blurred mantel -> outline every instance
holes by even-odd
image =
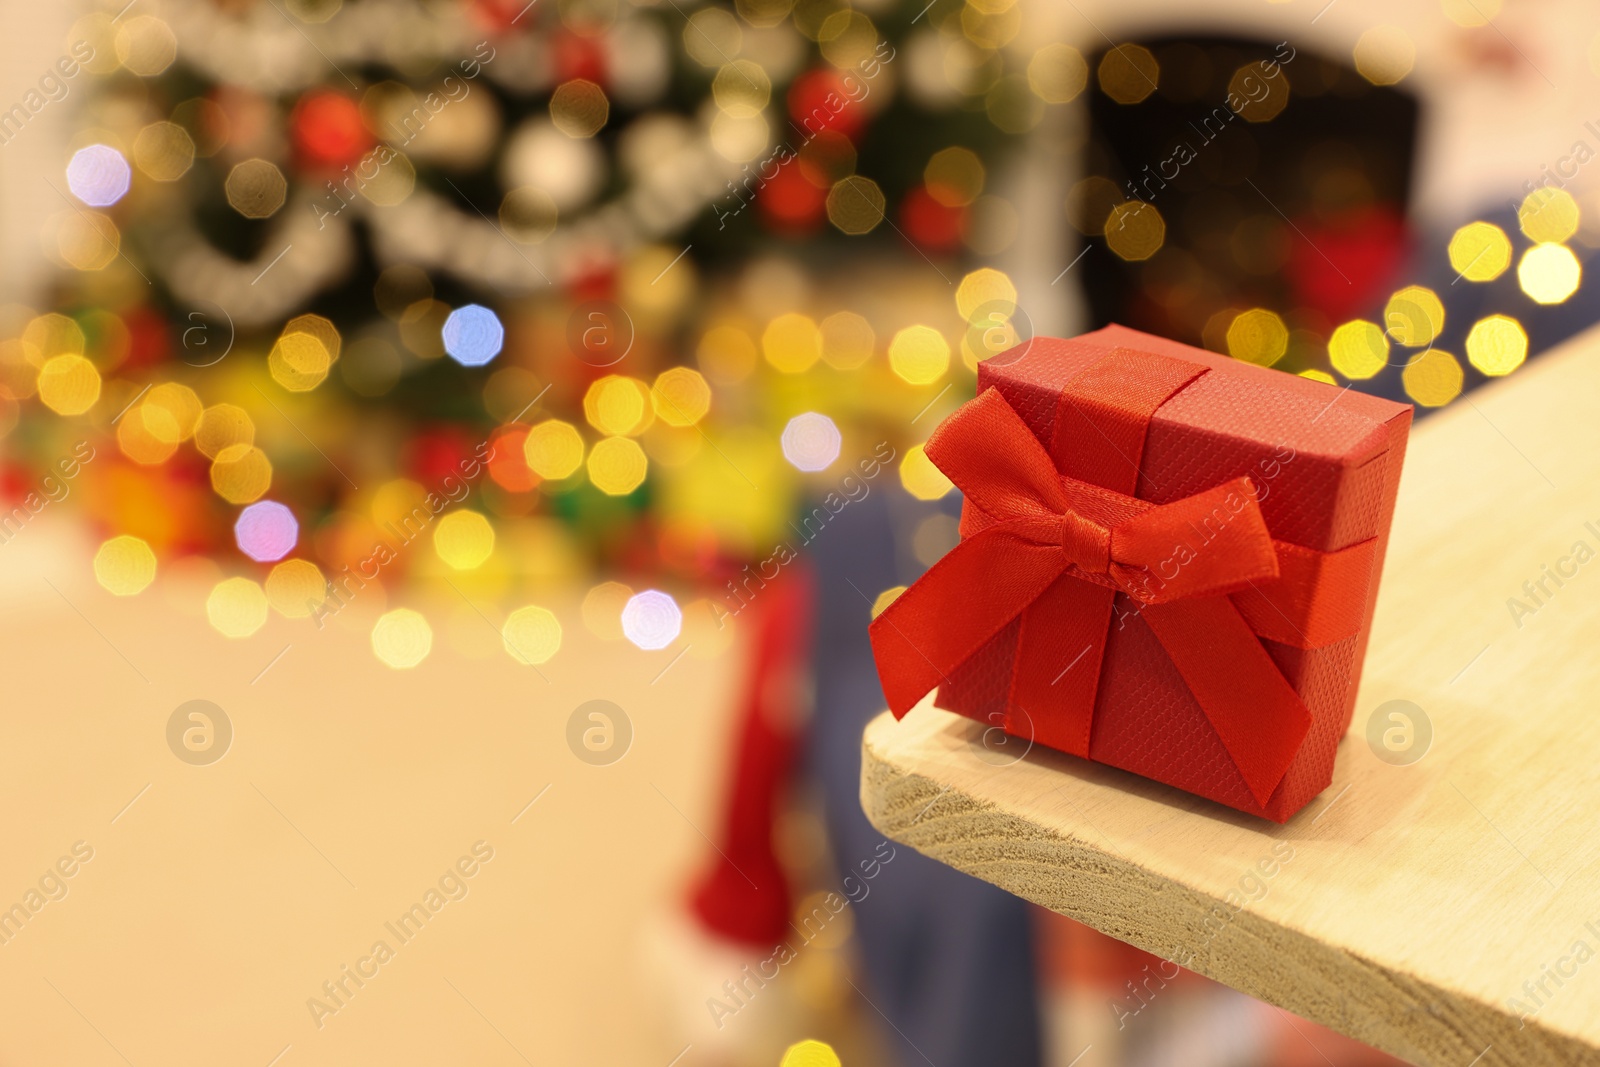
[[[1600,543],[1595,487],[1600,478],[1600,333],[1592,332],[1418,425],[1409,450],[1364,680],[1330,788],[1281,828],[1135,776],[1038,748],[1008,767],[983,745],[983,726],[924,704],[898,724],[885,712],[866,731],[861,799],[882,832],[945,862],[1217,980],[1419,1064],[1581,1064],[1600,1060],[1600,975],[1584,970],[1600,948],[1600,841],[1592,832],[1600,801],[1600,718],[1595,712],[1600,615],[1600,572],[1586,567]],[[1414,701],[1412,762],[1397,762],[1383,745],[1383,704]]]

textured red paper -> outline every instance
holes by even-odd
[[[1060,396],[1065,386],[1118,347],[1169,356],[1205,366],[1210,370],[1157,408],[1148,429],[1134,496],[1155,504],[1168,504],[1246,475],[1264,490],[1259,506],[1274,539],[1328,553],[1376,538],[1358,632],[1332,645],[1305,650],[1263,637],[1261,643],[1312,716],[1311,727],[1280,785],[1264,805],[1255,799],[1223,743],[1133,601],[1120,594],[1098,682],[1088,751],[1090,758],[1282,823],[1329,785],[1338,741],[1350,724],[1412,411],[1408,406],[1269,370],[1114,325],[1071,340],[1041,339],[980,365],[978,391],[995,387],[1047,448],[1054,437]],[[936,705],[991,724],[1004,721],[1020,627],[1015,621],[951,674],[936,697]],[[1267,614],[1248,590],[1231,598],[1246,618]]]

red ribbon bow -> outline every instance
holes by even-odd
[[[899,718],[1018,616],[1021,623],[1006,710],[1006,729],[1014,733],[1016,711],[1025,713],[1039,742],[1087,758],[1095,698],[1117,592],[1131,596],[1219,736],[1256,800],[1264,807],[1296,756],[1312,720],[1309,712],[1261,643],[1262,636],[1303,648],[1319,647],[1357,632],[1374,541],[1326,553],[1272,540],[1248,476],[1160,506],[1134,497],[1146,433],[1155,409],[1208,370],[1181,360],[1118,349],[1073,381],[1062,394],[1054,440],[1061,471],[1019,415],[991,388],[948,418],[929,439],[925,453],[966,496],[962,541],[878,616],[869,631],[889,707]]]

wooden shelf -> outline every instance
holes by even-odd
[[[894,839],[1060,913],[1416,1063],[1482,1067],[1600,1062],[1600,542],[1600,336],[1593,332],[1425,421],[1413,432],[1365,675],[1331,788],[1281,828],[1123,772],[1036,747],[1019,760],[980,725],[924,704],[898,724],[885,712],[864,736],[862,801],[874,825]],[[1392,699],[1415,702],[1433,730],[1425,756],[1405,766],[1384,761],[1366,735],[1377,708]],[[1533,601],[1522,588],[1559,566],[1567,575]],[[1572,552],[1581,540],[1595,556],[1579,566]],[[1535,609],[1513,617],[1511,596]]]

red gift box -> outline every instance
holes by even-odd
[[[1041,744],[1155,779],[1248,813],[1284,822],[1330,783],[1338,741],[1350,723],[1411,417],[1411,408],[1114,326],[1072,340],[1036,339],[980,365],[977,397],[949,417],[927,442],[926,453],[964,493],[960,543],[873,621],[870,634],[886,697],[898,717],[937,687],[937,705]]]

